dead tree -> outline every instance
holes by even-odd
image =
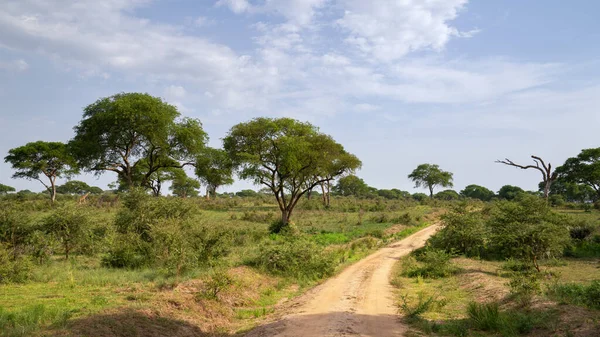
[[[549,163],[546,165],[544,161],[538,156],[532,155],[531,157],[535,163],[535,165],[525,165],[527,166],[517,164],[507,158],[504,160],[497,160],[496,163],[500,163],[522,169],[535,169],[541,172],[543,177],[544,188],[543,195],[547,199],[549,194],[551,185],[559,177],[556,171],[552,172],[552,165]]]

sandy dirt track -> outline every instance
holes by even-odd
[[[248,333],[246,337],[263,337],[270,336],[289,337],[306,336],[348,336],[381,337],[402,336],[406,329],[399,320],[393,296],[393,289],[389,282],[390,275],[393,265],[399,258],[424,245],[425,241],[437,230],[438,226],[433,225],[426,228],[404,239],[379,250],[371,255],[351,266],[335,277],[318,286],[298,299],[294,308],[286,315],[276,322],[259,327]]]

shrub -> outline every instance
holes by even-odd
[[[450,212],[442,216],[443,228],[429,240],[432,247],[444,250],[448,252],[453,252],[470,256],[479,256],[485,246],[487,234],[483,217],[480,212],[472,212],[467,209],[466,204],[462,204],[456,207]]]
[[[226,272],[222,271],[216,271],[210,278],[204,282],[202,290],[197,294],[197,298],[203,298],[208,299],[217,300],[220,293],[228,288],[233,284],[233,280]]]
[[[31,275],[31,262],[27,258],[20,255],[16,256],[6,248],[4,244],[0,243],[0,284],[9,283],[13,282],[18,283],[26,281]]]
[[[525,307],[530,305],[532,300],[534,296],[540,292],[540,285],[539,274],[534,271],[521,271],[519,272],[513,272],[510,276],[510,280],[508,284],[510,291],[511,295],[515,298],[520,305]]]
[[[251,222],[262,223],[268,223],[272,222],[274,217],[274,213],[270,212],[264,213],[260,213],[254,210],[250,211],[246,211],[241,218],[242,220]]]
[[[328,251],[325,251],[314,242],[302,237],[293,237],[288,236],[282,237],[278,240],[269,240],[260,244],[258,256],[254,259],[253,264],[272,274],[303,279],[313,280],[323,278],[332,275],[336,266],[336,262],[335,255]]]
[[[66,259],[69,259],[69,254],[80,242],[84,232],[87,228],[89,216],[80,208],[71,206],[64,206],[57,209],[43,220],[43,227],[45,231],[54,235],[59,239],[63,247]]]
[[[442,250],[432,249],[426,249],[424,253],[417,255],[416,259],[409,257],[403,262],[403,275],[410,277],[415,277],[420,276],[426,278],[443,278],[454,274],[459,270],[450,262],[451,256]]]
[[[414,304],[409,303],[408,296],[406,295],[401,295],[401,301],[398,305],[399,310],[403,313],[409,318],[414,319],[419,317],[423,314],[431,310],[436,303],[435,297],[431,296],[426,298],[423,292],[419,292],[418,295],[417,302]]]

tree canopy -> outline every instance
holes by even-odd
[[[183,169],[174,169],[171,178],[172,182],[170,188],[170,189],[174,195],[182,198],[193,197],[197,197],[199,193],[197,192],[200,187],[200,183],[198,180],[188,177]]]
[[[519,195],[525,193],[525,191],[521,188],[517,186],[507,185],[505,185],[501,187],[501,188],[498,192],[498,197],[502,199],[509,200],[513,200]]]
[[[477,199],[484,201],[489,201],[495,196],[494,192],[482,186],[472,184],[465,187],[460,193],[462,196],[470,198]]]
[[[0,195],[5,194],[9,192],[14,192],[15,190],[15,188],[7,185],[1,184],[0,185]]]
[[[201,155],[197,157],[196,164],[196,168],[195,172],[201,182],[207,186],[207,198],[212,195],[213,197],[216,196],[216,191],[218,187],[228,185],[233,183],[233,164],[230,157],[224,150],[211,148],[206,148]]]
[[[369,193],[369,186],[360,178],[355,175],[349,175],[344,177],[339,178],[337,183],[334,187],[333,191],[338,194],[345,196],[350,196],[363,197]]]
[[[93,186],[93,187],[82,181],[75,180],[71,180],[62,185],[56,187],[57,193],[66,194],[79,194],[79,195],[88,193],[95,194],[100,194],[104,191],[98,187]]]
[[[450,189],[446,190],[444,190],[439,192],[434,195],[434,198],[442,200],[456,200],[460,199],[460,195],[455,191]]]
[[[64,143],[58,142],[50,142],[38,141],[28,143],[23,146],[11,149],[5,158],[5,162],[10,163],[15,171],[12,178],[24,178],[30,180],[37,180],[43,184],[50,194],[51,200],[54,203],[56,196],[56,180],[58,177],[69,176],[78,172],[77,165],[68,148]],[[46,177],[47,183],[42,179],[42,175]]]
[[[355,156],[345,151],[342,145],[336,142],[329,136],[322,133],[313,125],[288,118],[257,118],[248,122],[235,125],[224,139],[224,148],[233,160],[234,165],[242,179],[252,179],[255,183],[267,186],[275,196],[282,214],[282,224],[287,225],[294,208],[302,196],[317,185],[346,173],[351,172],[360,167],[361,163]]]
[[[432,164],[421,164],[410,174],[407,176],[415,183],[415,187],[426,187],[429,189],[430,195],[429,193],[430,198],[433,198],[433,191],[436,186],[448,187],[453,187],[453,182],[452,184],[453,177],[452,173],[441,170],[438,165]]]
[[[76,158],[83,169],[100,174],[107,170],[117,173],[119,178],[128,186],[143,186],[149,189],[149,182],[153,174],[166,168],[178,168],[194,164],[196,157],[205,147],[207,136],[198,120],[189,118],[180,118],[180,114],[175,107],[156,97],[140,93],[122,93],[100,99],[84,108],[83,118],[74,129],[76,134],[71,143]]]
[[[583,149],[577,157],[568,158],[563,165],[557,168],[557,171],[561,180],[568,182],[587,185],[593,189],[596,194],[596,198],[600,198],[600,148]]]

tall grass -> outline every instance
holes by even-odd
[[[72,316],[73,312],[62,308],[50,308],[40,304],[30,306],[14,311],[8,311],[0,306],[0,336],[5,337],[14,337],[29,336],[41,327],[46,326],[50,326],[60,327],[64,325],[68,319]]]

